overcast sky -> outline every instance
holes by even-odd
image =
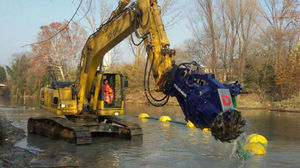
[[[22,47],[23,45],[32,43],[36,42],[36,38],[39,31],[41,25],[49,25],[52,21],[61,22],[65,20],[69,20],[74,13],[79,3],[79,0],[0,0],[0,24],[1,22],[0,31],[0,65],[9,65],[12,61],[12,57],[13,53],[30,51],[30,47]],[[184,17],[182,17],[177,24],[167,29],[167,34],[173,48],[174,47],[179,46],[185,42],[183,41],[191,37],[191,31],[190,33],[187,26],[188,20]],[[133,56],[126,56],[121,58],[124,61],[129,61],[133,60]],[[76,16],[74,20],[81,18],[83,14],[81,12]],[[125,43],[121,48],[121,50],[126,50],[127,47]],[[128,48],[128,51],[124,51],[124,53],[130,53]]]

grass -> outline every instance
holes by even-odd
[[[260,100],[259,96],[255,94],[242,94],[237,97],[237,104],[238,108],[269,108],[270,106],[270,104],[268,102],[264,102]]]
[[[296,94],[298,95],[295,95],[290,98],[289,99],[276,102],[272,102],[272,106],[273,108],[288,109],[300,109],[300,94]]]

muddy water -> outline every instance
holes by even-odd
[[[216,142],[210,135],[204,134],[199,129],[191,129],[179,124],[167,123],[161,123],[156,120],[141,120],[136,117],[140,112],[146,112],[154,117],[158,117],[162,115],[169,115],[174,120],[183,121],[184,117],[178,107],[169,107],[157,108],[144,105],[126,104],[126,114],[122,118],[138,123],[142,127],[144,134],[144,139],[140,142],[134,142],[106,137],[104,138],[93,138],[93,145],[79,146],[62,141],[58,141],[35,135],[29,135],[15,145],[37,154],[30,164],[34,167],[74,166],[83,167],[187,167],[265,167],[300,167],[300,162],[299,158],[300,154],[300,114],[292,113],[282,113],[263,111],[252,111],[246,110],[242,111],[244,116],[248,122],[246,134],[257,133],[264,135],[269,141],[269,145],[267,149],[267,154],[263,156],[254,156],[247,161],[243,161],[231,155],[234,144]],[[26,130],[27,119],[32,116],[52,116],[53,114],[37,108],[25,108],[22,106],[13,107],[7,106],[8,103],[0,99],[0,104],[4,104],[0,109],[0,113],[3,113],[15,126]]]

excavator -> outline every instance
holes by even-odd
[[[222,142],[229,142],[237,138],[243,131],[242,129],[245,124],[240,112],[235,109],[233,105],[234,98],[241,92],[241,87],[239,83],[235,82],[228,84],[222,84],[216,79],[214,74],[203,73],[200,66],[195,62],[176,64],[174,60],[175,54],[175,50],[170,48],[170,43],[167,37],[161,16],[157,0],[137,0],[134,3],[129,0],[120,0],[117,9],[114,10],[108,20],[98,28],[96,32],[89,36],[84,46],[78,68],[77,78],[75,82],[63,82],[53,81],[52,85],[41,89],[40,95],[41,101],[41,107],[50,111],[56,112],[58,117],[38,117],[28,119],[28,132],[58,139],[61,139],[78,144],[88,144],[92,143],[92,136],[97,135],[107,135],[125,138],[133,140],[138,140],[142,139],[143,135],[141,127],[137,124],[126,121],[117,116],[123,114],[124,104],[124,95],[122,93],[117,107],[110,107],[106,105],[103,99],[103,90],[104,80],[109,77],[114,80],[115,85],[119,84],[119,92],[122,92],[127,82],[121,74],[104,72],[100,71],[103,60],[105,54],[115,46],[128,37],[131,36],[133,44],[138,45],[144,44],[147,52],[147,57],[144,74],[144,87],[145,95],[150,104],[158,107],[166,104],[170,96],[175,96],[184,114],[186,120],[191,122],[199,129],[210,128],[212,135],[218,140]],[[163,94],[163,98],[156,98],[151,92],[149,81],[152,72],[155,82],[155,91]],[[133,33],[142,40],[138,43],[134,42]]]

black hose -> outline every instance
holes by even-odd
[[[150,70],[148,72],[147,83],[147,87],[150,97],[154,100],[159,102],[165,100],[168,95],[164,95],[166,96],[161,99],[157,99],[152,96],[150,88],[150,82],[149,84],[151,72],[152,66],[153,68],[154,60],[155,56],[153,52],[153,57],[152,62],[150,68]]]
[[[154,54],[153,57],[150,69],[148,73],[148,78],[147,76],[147,72],[149,56],[150,55],[149,52],[147,52],[148,54],[147,58],[146,63],[144,74],[144,89],[145,95],[147,99],[150,104],[156,107],[160,107],[165,105],[168,101],[169,99],[169,95],[167,95],[161,99],[157,99],[152,96],[149,86],[149,80],[151,71],[154,61]],[[155,101],[156,103],[152,102],[149,97],[148,94],[150,95],[151,99]],[[165,99],[165,102],[158,104],[157,102],[159,102],[164,101]],[[147,87],[146,85],[147,82]]]
[[[147,72],[149,56],[149,51],[148,53],[144,74],[144,89],[145,95],[149,103],[154,106],[159,107],[163,106],[168,102],[169,98],[169,96],[167,95],[161,99],[156,99],[151,93],[149,86],[150,85],[149,82],[151,70],[154,62],[154,54],[153,57],[150,69],[147,78]],[[133,37],[131,32],[131,39],[133,43],[135,46],[139,46],[148,36],[149,32],[146,33],[142,36],[139,35],[135,29],[135,33],[138,38],[141,37],[142,37],[142,42],[141,40],[138,44],[134,42]],[[136,27],[135,21],[134,19],[134,23],[133,27],[132,24],[130,27],[132,33]],[[150,98],[156,102],[160,102],[165,100],[166,101],[160,104],[155,103],[150,100],[149,96],[152,97]],[[130,23],[132,19],[131,9],[129,7],[129,11]],[[142,28],[148,24],[149,20],[149,14],[148,12],[148,17],[146,25],[142,25],[140,24]],[[136,18],[137,18],[135,14],[134,16]]]

